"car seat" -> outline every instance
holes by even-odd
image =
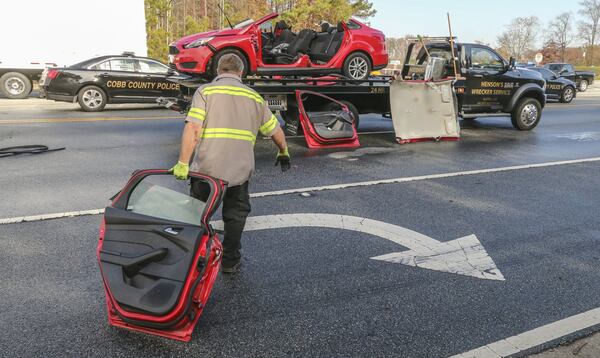
[[[309,29],[305,29],[300,31],[296,37],[289,44],[287,48],[285,53],[275,54],[275,63],[280,64],[288,64],[293,62],[297,58],[299,54],[304,54],[308,53],[310,47],[311,41],[315,38],[316,34],[315,31]]]
[[[312,61],[317,61],[326,63],[330,61],[332,57],[336,54],[340,47],[343,39],[344,31],[341,21],[336,28],[329,28],[328,32],[324,34],[320,34],[312,41],[310,48],[310,53],[309,55]]]

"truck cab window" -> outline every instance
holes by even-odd
[[[504,63],[502,59],[496,54],[490,50],[486,48],[478,47],[472,47],[471,52],[471,64],[470,69],[477,70],[482,70],[501,71],[504,67]]]

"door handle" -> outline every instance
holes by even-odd
[[[478,78],[483,78],[483,74],[476,74],[472,75],[473,77]]]
[[[171,235],[178,235],[179,233],[182,229],[180,228],[167,227],[169,228],[165,228],[163,231]]]
[[[109,74],[107,73],[102,73],[98,76],[104,78],[109,77]]]

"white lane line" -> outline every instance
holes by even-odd
[[[253,197],[262,197],[282,195],[306,192],[343,189],[347,188],[369,186],[386,184],[412,182],[417,181],[463,176],[511,171],[527,169],[547,167],[600,161],[600,157],[589,158],[531,164],[503,167],[475,170],[437,174],[410,177],[406,177],[387,179],[370,181],[336,184],[324,186],[309,187],[294,189],[290,189],[258,193],[254,193],[249,196]]]
[[[503,167],[456,172],[407,177],[358,182],[347,183],[292,189],[254,193],[250,194],[250,197],[255,198],[267,197],[309,192],[317,191],[334,190],[357,187],[371,186],[385,184],[401,183],[464,176],[512,171],[537,168],[594,162],[600,161],[600,157],[540,163]],[[43,220],[57,218],[99,214],[103,213],[103,209],[88,210],[71,212],[29,216],[25,216],[0,219],[0,225]]]
[[[600,307],[589,311],[566,318],[514,336],[491,343],[473,350],[450,357],[451,358],[492,358],[507,357],[539,346],[543,344],[577,332],[600,324]]]

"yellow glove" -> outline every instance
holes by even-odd
[[[178,161],[178,163],[170,169],[170,173],[171,171],[175,177],[180,180],[186,180],[188,177],[189,169],[189,165],[180,161]]]
[[[290,169],[291,166],[290,161],[290,157],[289,152],[287,146],[284,150],[280,150],[276,158],[275,166],[280,165],[281,167],[282,172],[285,172]]]

